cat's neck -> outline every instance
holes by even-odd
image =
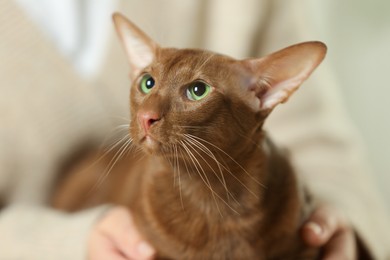
[[[285,157],[278,152],[266,139],[260,139],[260,143],[245,144],[240,152],[215,158],[225,167],[220,166],[220,170],[211,170],[215,165],[206,166],[206,161],[202,166],[204,170],[191,169],[187,162],[179,160],[174,163],[161,158],[149,157],[149,166],[154,165],[160,169],[152,172],[146,172],[141,196],[136,202],[140,210],[136,212],[136,219],[141,226],[149,226],[145,223],[153,223],[151,228],[143,231],[149,234],[149,238],[155,239],[154,230],[157,229],[166,235],[165,239],[159,240],[166,247],[165,240],[173,236],[180,240],[190,239],[191,243],[200,243],[218,237],[219,232],[232,236],[247,234],[247,239],[252,239],[260,234],[266,237],[276,234],[282,238],[286,237],[291,238],[291,234],[295,232],[302,218],[300,199],[295,178],[292,169]],[[274,241],[270,240],[270,244],[259,244],[258,248],[267,248],[273,245]],[[217,164],[213,159],[207,162]],[[175,173],[174,168],[181,171]],[[222,173],[224,178],[218,178]]]
[[[243,143],[236,147],[232,153],[227,153],[215,147],[209,146],[207,150],[199,146],[197,147],[186,148],[188,153],[192,155],[187,157],[158,158],[160,162],[166,160],[164,164],[167,170],[159,176],[153,176],[153,184],[156,189],[168,191],[176,198],[175,202],[180,203],[182,208],[191,207],[194,205],[199,208],[199,212],[208,212],[209,214],[237,216],[251,210],[260,208],[264,192],[268,187],[266,182],[269,173],[268,166],[268,159],[270,150],[262,138],[257,142],[252,141]],[[182,148],[184,151],[176,153],[183,154],[186,150]],[[154,203],[165,203],[160,200]]]

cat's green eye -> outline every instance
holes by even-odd
[[[187,98],[191,100],[196,101],[200,100],[204,98],[210,93],[211,89],[211,87],[207,84],[203,82],[199,81],[193,83],[187,88],[186,93]]]
[[[155,84],[155,82],[152,76],[148,74],[145,74],[142,78],[140,84],[140,88],[143,93],[148,94],[154,86]]]

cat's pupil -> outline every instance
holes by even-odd
[[[153,78],[151,77],[150,77],[146,80],[145,84],[146,88],[150,89],[154,86],[155,82]]]
[[[206,85],[204,83],[198,82],[200,83],[196,83],[193,88],[193,93],[197,96],[199,97],[203,95],[206,91]]]

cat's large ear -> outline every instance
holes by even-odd
[[[251,92],[255,92],[251,96],[250,105],[261,111],[270,111],[278,104],[286,102],[292,93],[306,80],[316,67],[320,64],[324,57],[327,49],[324,43],[318,42],[304,42],[286,48],[259,59],[252,59],[244,60],[245,65],[250,67],[253,75],[249,88]]]
[[[117,32],[120,37],[128,58],[133,73],[135,74],[146,67],[151,64],[155,57],[158,48],[159,48],[157,44],[150,38],[140,29],[136,25],[131,22],[125,17],[118,13],[112,15]]]

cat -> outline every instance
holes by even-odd
[[[299,229],[311,210],[310,196],[299,181],[286,155],[275,146],[262,128],[264,121],[277,105],[286,101],[321,62],[326,54],[326,46],[320,42],[304,42],[286,48],[264,57],[239,60],[223,55],[200,49],[186,49],[162,48],[135,25],[120,14],[114,14],[113,19],[131,67],[130,113],[131,117],[129,130],[130,138],[121,149],[112,149],[107,153],[93,152],[73,165],[58,186],[53,197],[53,207],[72,212],[104,203],[124,205],[130,209],[142,234],[157,250],[157,259],[317,259],[319,250],[307,248],[302,241]],[[99,181],[101,175],[109,171],[103,181]],[[126,146],[131,146],[130,152],[124,150]]]

